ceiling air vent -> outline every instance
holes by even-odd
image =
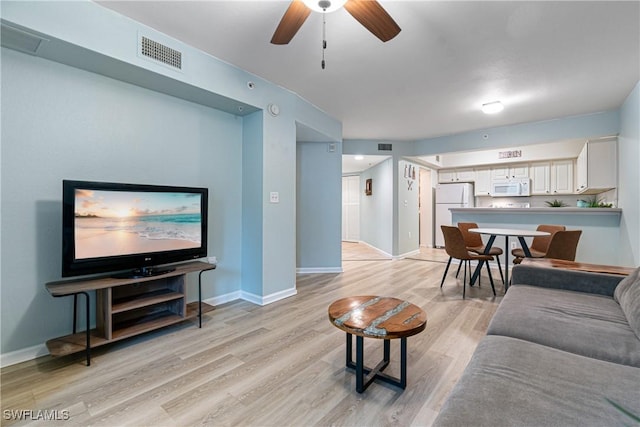
[[[179,51],[143,36],[141,36],[140,42],[141,54],[142,56],[153,59],[171,67],[181,70],[182,68],[182,53]]]
[[[1,24],[0,41],[2,46],[30,54],[35,55],[43,44],[43,43],[48,42],[48,40],[40,36],[11,26],[4,23]]]
[[[392,151],[392,144],[385,143],[382,143],[378,144],[378,151]]]

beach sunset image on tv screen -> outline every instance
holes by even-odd
[[[75,259],[83,259],[156,252],[180,249],[199,248],[201,244],[201,194],[183,193],[89,190],[75,189]]]

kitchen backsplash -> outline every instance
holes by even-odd
[[[521,208],[532,207],[530,208],[549,207],[546,203],[548,201],[558,200],[563,202],[569,207],[577,207],[578,200],[588,200],[595,197],[591,195],[552,195],[548,196],[540,196],[518,197],[509,198],[507,197],[496,198],[488,197],[476,197],[476,207],[484,207]],[[612,203],[613,207],[617,207],[617,191],[614,189],[595,196],[600,201],[604,203]]]

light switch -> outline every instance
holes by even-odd
[[[270,203],[279,203],[279,192],[271,192],[270,195]]]

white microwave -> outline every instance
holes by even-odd
[[[491,192],[491,197],[507,197],[530,196],[530,179],[526,178],[517,178],[519,179],[499,180],[492,181]]]

